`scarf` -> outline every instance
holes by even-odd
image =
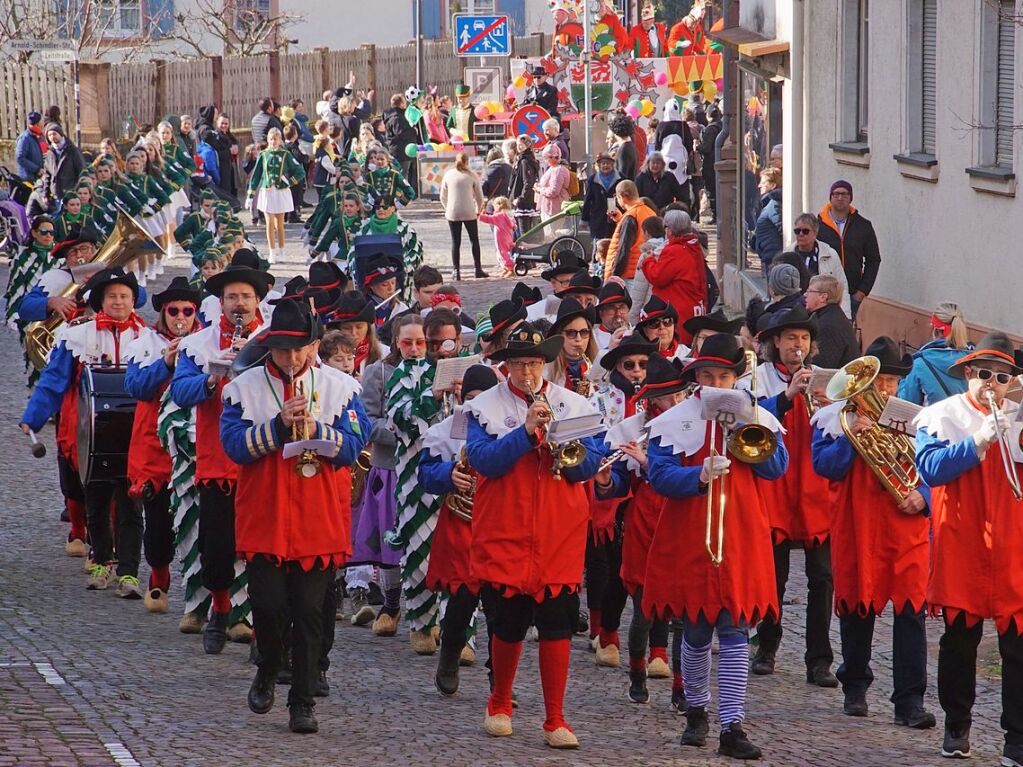
[[[381,219],[374,215],[369,220],[369,233],[374,234],[397,234],[399,221],[396,214],[393,214],[386,219]]]
[[[225,349],[229,348],[232,342],[235,330],[235,325],[232,319],[225,314],[221,314],[219,323],[220,329],[220,348]],[[261,322],[260,314],[257,310],[256,317],[248,325],[242,327],[242,338],[248,338],[251,333],[258,327]]]
[[[354,361],[354,368],[357,372],[359,370],[363,362],[367,360],[370,347],[369,338],[368,336],[358,343],[356,347]]]
[[[146,326],[143,319],[133,312],[124,320],[116,320],[105,313],[101,311],[95,315],[96,330],[101,331],[106,330],[111,331],[115,330],[122,333],[129,329],[133,329],[137,331]]]
[[[616,168],[610,174],[604,174],[598,171],[595,176],[598,183],[606,190],[610,190],[620,177]]]

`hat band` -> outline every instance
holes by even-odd
[[[691,361],[690,366],[698,362],[702,362],[719,363],[724,366],[729,367],[733,367],[740,364],[741,360],[735,361],[726,358],[713,356],[700,356],[695,358]]]
[[[370,285],[373,280],[382,277],[388,278],[395,275],[395,270],[379,269],[367,275],[364,279],[364,285],[366,286]]]
[[[265,335],[266,338],[278,336],[304,337],[309,335],[309,331],[299,331],[277,330],[269,330]]]
[[[330,290],[341,286],[341,280],[336,280],[330,283],[321,285],[317,284],[309,284],[308,287],[309,289],[324,290]]]
[[[636,396],[641,396],[650,390],[656,390],[663,389],[678,385],[684,385],[684,381],[680,379],[672,379],[670,380],[656,383],[644,384],[640,389]]]
[[[973,352],[963,357],[958,364],[964,364],[969,362],[982,356],[991,356],[998,357],[1014,367],[1016,367],[1016,362],[1014,357],[1008,354],[996,350],[984,349],[978,349]]]

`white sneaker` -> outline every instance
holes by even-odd
[[[164,275],[164,268],[162,258],[156,262],[156,276]]]
[[[269,249],[267,259],[268,263],[272,265],[276,263],[276,254],[274,249]]]

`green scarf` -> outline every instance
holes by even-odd
[[[397,234],[399,220],[397,214],[393,214],[386,219],[382,220],[375,215],[371,216],[369,223],[369,229],[371,234]]]

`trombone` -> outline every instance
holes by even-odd
[[[1023,491],[1015,462],[1012,457],[1008,436],[1008,424],[1003,425],[999,410],[996,405],[994,393],[989,388],[983,395],[994,418],[1003,466],[1008,482],[1014,496],[1017,501],[1023,500]],[[1020,440],[1023,442],[1023,435]]]

